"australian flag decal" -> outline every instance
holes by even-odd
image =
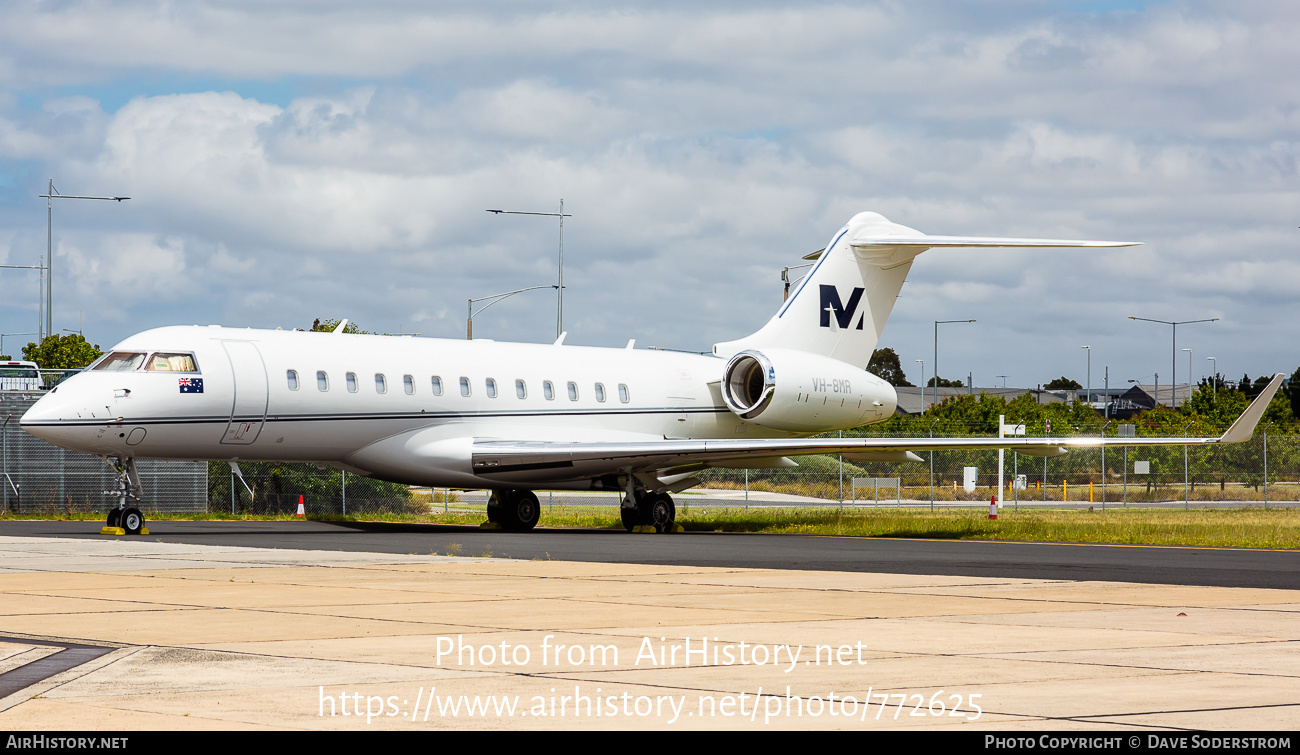
[[[180,393],[203,393],[203,378],[179,378],[178,380]]]

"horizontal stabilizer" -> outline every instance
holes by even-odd
[[[857,248],[904,247],[938,248],[945,247],[1054,247],[1077,248],[1110,248],[1140,245],[1142,242],[1036,239],[924,235],[913,236],[865,235],[852,238],[849,242],[850,246]]]

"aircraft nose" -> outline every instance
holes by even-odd
[[[65,386],[60,386],[36,401],[20,418],[19,424],[26,432],[49,443],[74,450],[81,450],[86,432],[84,403],[76,392],[67,390]]]

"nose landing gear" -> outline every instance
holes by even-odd
[[[114,491],[107,491],[106,495],[115,495],[118,499],[117,506],[109,511],[106,520],[106,526],[101,529],[101,534],[121,535],[126,534],[131,535],[148,534],[143,515],[137,506],[142,497],[142,489],[133,458],[122,459],[115,456],[109,463],[113,466],[118,476],[118,489]]]

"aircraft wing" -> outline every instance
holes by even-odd
[[[918,451],[1007,449],[1034,456],[1056,456],[1074,448],[1085,449],[1101,447],[1207,445],[1238,443],[1251,438],[1258,423],[1284,378],[1279,372],[1227,431],[1216,437],[1091,437],[1087,436],[1035,438],[1019,437],[975,437],[953,438],[900,437],[882,438],[701,439],[673,439],[621,442],[572,442],[476,440],[472,448],[472,467],[476,474],[501,475],[555,472],[570,468],[575,478],[622,469],[644,471],[708,465],[744,466],[747,459],[766,462],[779,457],[812,454],[840,454],[866,461],[892,461],[921,460],[913,454]]]

